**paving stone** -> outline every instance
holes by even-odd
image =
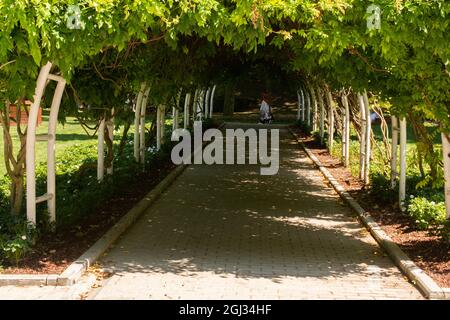
[[[67,300],[76,300],[85,296],[90,290],[95,281],[95,277],[92,275],[84,275],[78,283],[72,286],[4,286],[0,286],[0,300],[58,300],[62,299]]]
[[[299,149],[287,131],[280,130],[280,173],[273,176],[260,176],[258,165],[197,165],[189,167],[104,258],[103,265],[114,270],[113,280],[92,291],[89,298],[96,299],[126,298],[169,299],[375,299],[381,298],[420,299],[421,295],[402,275],[388,257],[373,254],[381,251],[374,239],[363,228],[350,209],[344,205],[333,189],[325,185],[320,172],[315,168],[306,154]]]
[[[389,258],[382,254],[376,242],[357,220],[350,208],[344,205],[333,189],[326,185],[322,176],[304,152],[300,150],[288,132],[280,130],[280,171],[275,176],[260,176],[258,165],[197,165],[189,167],[128,231],[100,262],[104,267],[113,271],[113,275],[91,290],[88,298],[94,299],[422,299],[420,293],[404,277]],[[72,287],[0,287],[0,299],[78,299],[88,291],[94,280],[94,275],[86,275],[79,284]]]

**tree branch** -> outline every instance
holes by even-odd
[[[12,60],[12,61],[7,62],[1,65],[0,66],[0,70],[6,66],[15,62],[16,62],[16,60]]]
[[[366,64],[371,70],[375,72],[386,73],[390,73],[388,70],[384,69],[377,68],[370,64],[370,63],[367,58],[362,55],[358,50],[352,47],[349,47],[348,50],[350,54],[356,56]]]
[[[97,67],[95,63],[93,63],[94,68],[97,73],[102,80],[109,81],[113,83],[117,88],[120,88],[120,86],[112,79],[104,77],[100,72]]]

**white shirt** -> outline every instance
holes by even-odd
[[[265,119],[265,118],[269,118],[270,108],[267,102],[263,100],[261,104],[260,111],[261,117]]]
[[[270,111],[269,110],[269,106],[267,102],[263,100],[261,104],[261,106],[260,110],[266,112]]]

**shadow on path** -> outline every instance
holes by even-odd
[[[188,167],[182,175],[121,239],[103,260],[103,265],[113,271],[113,275],[99,292],[97,298],[108,298],[126,282],[141,285],[148,281],[148,291],[155,292],[161,290],[182,292],[177,296],[185,297],[183,290],[198,292],[206,290],[205,284],[194,283],[197,276],[199,280],[209,275],[211,286],[230,286],[238,291],[252,289],[253,280],[268,280],[275,285],[265,290],[274,294],[281,289],[295,288],[307,290],[343,291],[363,294],[392,289],[415,297],[420,296],[411,285],[405,281],[396,267],[381,251],[375,242],[331,188],[327,187],[318,171],[286,130],[282,129],[280,133],[280,169],[277,175],[263,176],[259,174],[259,165],[196,165]],[[165,285],[173,280],[176,285]],[[225,283],[220,282],[217,278],[226,279]],[[164,284],[155,284],[166,279]]]

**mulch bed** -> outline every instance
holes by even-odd
[[[73,262],[87,250],[155,186],[161,181],[174,169],[175,165],[168,158],[168,162],[161,162],[136,178],[134,184],[127,186],[120,195],[115,196],[108,201],[100,204],[88,215],[75,226],[69,229],[61,230],[55,233],[42,235],[31,253],[30,253],[20,262],[19,267],[7,266],[3,266],[2,274],[60,274]]]
[[[366,190],[362,181],[352,176],[349,169],[344,167],[341,161],[331,156],[325,148],[319,146],[312,138],[301,133],[300,129],[294,126],[293,130],[302,137],[303,142],[316,156],[321,162],[339,182],[360,204],[382,228],[400,247],[416,265],[420,267],[442,287],[450,287],[450,244],[441,240],[436,236],[431,235],[426,231],[415,230],[413,222],[411,218],[403,214],[395,207],[389,204],[380,203],[380,201],[373,198]]]

